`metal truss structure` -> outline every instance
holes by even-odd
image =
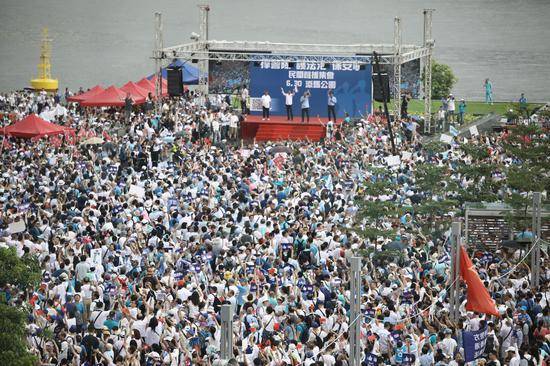
[[[174,59],[184,59],[199,64],[200,75],[199,84],[205,93],[208,93],[208,62],[213,61],[241,61],[252,62],[273,61],[278,62],[353,63],[361,65],[371,64],[373,60],[373,53],[376,52],[380,57],[380,63],[394,66],[394,88],[393,92],[394,102],[393,114],[399,119],[401,99],[401,65],[407,62],[418,59],[431,60],[433,45],[431,38],[431,9],[424,10],[424,45],[401,44],[401,32],[400,19],[395,17],[394,28],[394,44],[320,44],[282,43],[251,41],[221,41],[208,39],[208,14],[211,8],[207,5],[199,5],[200,15],[200,34],[193,38],[192,42],[169,47],[158,47],[159,42],[153,52],[153,58],[156,62],[156,72],[164,65],[169,63]],[[431,80],[431,68],[424,68],[424,95],[431,94],[426,92],[426,79]],[[425,103],[425,118],[429,118],[431,103]],[[162,39],[162,33],[158,34],[158,26],[155,39]],[[429,22],[425,19],[429,16]]]
[[[393,79],[393,113],[396,118],[401,117],[401,67],[402,63],[401,58],[401,50],[402,48],[401,43],[402,39],[401,34],[401,21],[399,17],[394,17],[394,43],[393,64],[394,68]]]

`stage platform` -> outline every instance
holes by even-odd
[[[294,118],[294,121],[287,121],[286,116],[271,116],[269,121],[265,120],[263,121],[261,116],[249,115],[244,122],[241,123],[241,135],[244,140],[268,141],[285,140],[304,140],[308,139],[312,141],[317,141],[326,136],[326,128],[318,121],[317,117],[311,118],[309,123],[301,123],[301,117]],[[327,124],[327,119],[323,118],[323,123]],[[337,121],[338,124],[343,121]]]

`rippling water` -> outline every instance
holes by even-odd
[[[438,60],[451,65],[459,80],[454,91],[455,95],[472,99],[482,99],[482,80],[487,77],[492,79],[496,99],[507,101],[518,98],[523,91],[530,101],[548,101],[550,77],[550,2],[546,0],[354,0],[337,1],[319,0],[211,0],[210,35],[211,39],[246,40],[313,43],[391,43],[393,39],[393,16],[402,17],[404,43],[419,43],[422,37],[422,8],[436,8],[433,19],[433,32],[436,43],[435,55]],[[26,87],[30,78],[35,76],[38,61],[41,27],[47,26],[53,39],[52,75],[59,78],[61,87],[88,87],[98,83],[119,85],[131,79],[138,79],[154,70],[150,58],[153,41],[153,12],[163,12],[165,44],[171,45],[188,42],[191,31],[198,31],[198,1],[164,0],[147,1],[139,0],[4,0],[0,14],[0,91]]]

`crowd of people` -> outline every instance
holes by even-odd
[[[415,200],[442,200],[450,192],[437,195],[417,189],[414,166],[424,161],[454,169],[455,162],[470,159],[453,141],[442,153],[430,154],[408,126],[393,132],[402,157],[398,165],[387,165],[391,150],[387,125],[380,117],[352,121],[320,142],[241,143],[238,138],[239,115],[222,99],[215,102],[191,92],[183,98],[165,99],[159,114],[134,109],[128,121],[116,110],[83,108],[67,103],[67,114],[54,121],[75,129],[77,136],[103,135],[108,141],[104,145],[82,146],[66,140],[55,146],[46,139],[3,139],[0,185],[0,246],[38,257],[42,269],[40,286],[23,290],[9,285],[2,289],[9,304],[28,310],[27,344],[43,365],[213,365],[220,357],[220,306],[230,303],[234,316],[234,365],[349,365],[350,257],[363,255],[360,339],[363,365],[464,365],[462,330],[473,331],[488,327],[487,345],[477,365],[546,365],[550,357],[549,266],[543,266],[541,287],[533,290],[529,285],[529,269],[496,252],[489,260],[475,259],[476,268],[495,301],[501,317],[465,311],[466,296],[461,297],[460,320],[449,318],[450,265],[448,255],[448,227],[454,214],[450,212],[432,223],[435,231],[427,236],[417,229],[428,217],[409,212],[402,217],[383,217],[377,222],[396,231],[396,237],[371,239],[360,236],[356,229],[369,224],[362,218],[360,202],[388,201],[401,208]],[[16,119],[55,105],[52,96],[15,92],[0,95],[0,113],[4,114],[3,124],[11,123],[7,116],[14,113]],[[391,194],[365,194],[364,184],[388,179],[400,187]],[[372,255],[398,241],[401,258],[377,264]],[[500,136],[472,136],[468,143],[499,151]],[[25,231],[9,233],[9,224],[24,219]],[[464,187],[475,184],[456,173],[456,180]],[[490,158],[508,159],[495,153]]]

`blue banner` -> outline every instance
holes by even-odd
[[[463,339],[463,344],[464,350],[465,362],[470,362],[482,356],[484,352],[487,338],[487,326],[482,329],[477,331],[468,332],[470,331],[462,331]]]
[[[332,89],[337,100],[335,109],[337,118],[344,118],[346,111],[352,117],[370,114],[372,98],[371,65],[360,65],[354,62],[335,62],[330,64],[321,62],[297,62],[293,63],[269,61],[263,61],[259,63],[250,63],[250,81],[251,111],[256,114],[261,113],[260,99],[266,89],[269,93],[272,99],[271,115],[286,115],[285,98],[280,88],[286,92],[298,89],[293,98],[293,112],[295,121],[300,121],[301,111],[300,97],[308,90],[310,91],[309,106],[310,122],[317,122],[317,116],[328,117],[328,91]]]
[[[364,365],[369,366],[377,366],[378,364],[378,356],[372,353],[367,353],[365,359]]]

